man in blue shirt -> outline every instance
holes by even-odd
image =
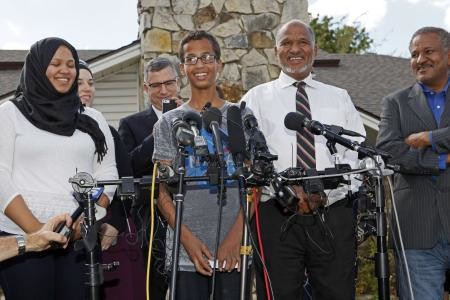
[[[450,268],[450,171],[448,167],[450,160],[450,102],[449,79],[450,57],[450,35],[445,29],[432,27],[424,27],[415,32],[410,40],[411,69],[418,82],[414,85],[383,98],[383,102],[377,147],[388,152],[393,156],[388,162],[400,165],[400,170],[394,176],[394,201],[397,211],[398,221],[394,222],[394,234],[398,260],[399,295],[401,299],[442,299],[446,268]],[[404,249],[400,249],[399,237],[403,240]]]

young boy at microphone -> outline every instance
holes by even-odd
[[[184,196],[180,242],[180,250],[176,290],[176,299],[209,299],[213,290],[215,299],[239,299],[240,274],[236,271],[240,269],[240,247],[244,222],[236,181],[224,180],[226,189],[220,188],[220,178],[218,182],[204,181],[188,181],[184,183]],[[185,178],[210,175],[214,165],[221,164],[215,159],[217,152],[222,153],[225,177],[234,173],[234,165],[229,146],[227,134],[227,113],[232,104],[220,98],[216,90],[216,78],[222,67],[220,47],[215,37],[204,31],[191,31],[180,42],[179,53],[181,74],[186,77],[191,88],[191,95],[188,101],[179,107],[163,115],[154,127],[154,149],[153,160],[161,165],[171,166],[176,173],[180,160],[178,144],[184,142],[182,134],[191,131],[196,137],[194,145],[185,147],[188,155],[183,157],[186,169]],[[176,212],[171,190],[166,183],[160,183],[160,190],[157,205],[169,224],[166,241],[166,271],[172,272],[172,251]],[[213,269],[209,263],[215,259],[219,260],[214,286],[212,286]],[[214,136],[211,129],[216,126],[213,131],[217,131],[221,145],[214,142]],[[217,233],[220,207],[221,209],[220,234]],[[200,114],[203,110],[203,123],[211,123],[202,128]],[[209,154],[205,155],[205,143]],[[248,114],[249,110],[244,110],[242,114]],[[186,129],[180,131],[180,127]]]

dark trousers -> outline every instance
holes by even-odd
[[[275,299],[283,300],[296,299],[303,299],[303,286],[305,279],[305,268],[308,273],[309,281],[312,287],[313,299],[335,299],[350,300],[355,298],[355,264],[356,256],[355,219],[353,209],[346,200],[341,200],[324,210],[325,225],[321,223],[317,217],[304,217],[297,215],[292,217],[281,212],[274,199],[260,204],[259,213],[259,218],[265,258],[265,262],[272,285]],[[261,262],[255,257],[256,280],[258,299],[266,299],[264,281]]]
[[[11,300],[43,299],[50,300],[71,299],[75,300],[86,299],[86,289],[85,282],[87,278],[85,274],[86,273],[84,249],[79,251],[67,250],[49,250],[39,253],[28,253],[5,261],[0,264],[0,284],[4,292],[6,299]]]
[[[176,300],[209,300],[212,289],[212,277],[202,275],[196,272],[186,272],[180,271],[177,278],[176,295]],[[215,292],[213,298],[215,300],[236,300],[240,299],[240,273],[236,271],[231,272],[216,272],[216,279]],[[247,299],[249,299],[250,293],[250,283],[247,279],[248,284]]]

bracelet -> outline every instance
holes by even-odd
[[[26,251],[26,245],[25,240],[23,235],[16,235],[15,237],[17,242],[18,250],[18,255],[21,255],[25,253]]]

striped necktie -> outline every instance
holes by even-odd
[[[297,167],[301,167],[305,169],[316,168],[315,155],[314,135],[310,131],[303,127],[302,130],[296,133],[297,139]],[[306,82],[300,81],[302,82],[295,82],[293,85],[297,87],[296,98],[296,111],[311,120],[311,113],[309,104],[308,97],[304,88]]]

